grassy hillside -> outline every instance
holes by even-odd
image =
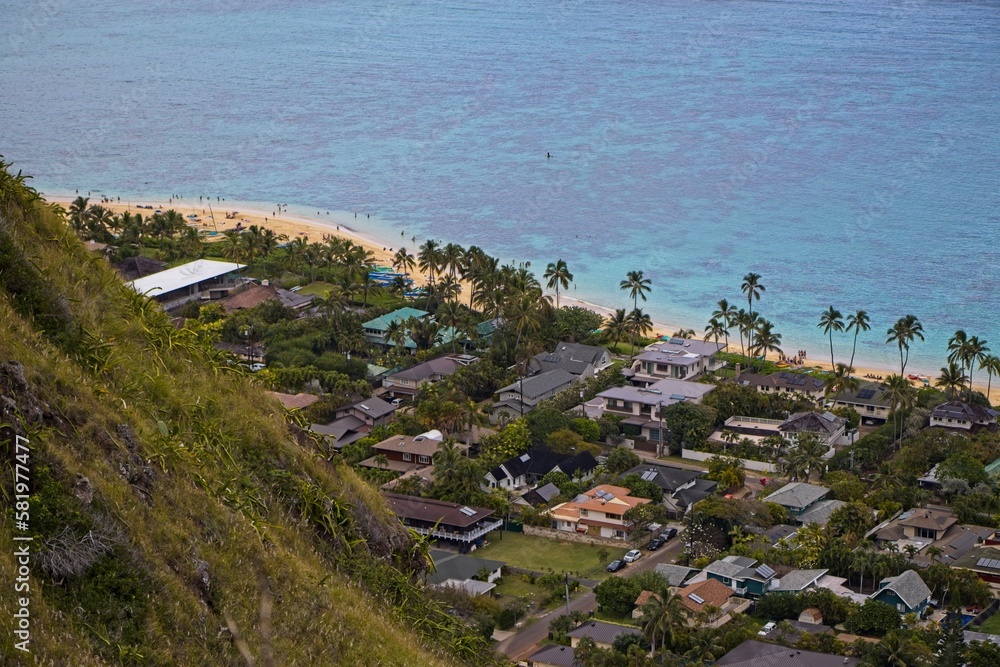
[[[16,650],[9,630],[0,642],[0,663],[60,665],[433,665],[494,664],[486,643],[426,599],[410,574],[422,561],[420,549],[386,509],[378,495],[346,469],[330,467],[304,432],[287,425],[279,406],[245,375],[226,366],[196,330],[176,329],[157,307],[125,289],[104,261],[88,253],[63,223],[62,217],[0,164],[0,441],[3,445],[2,501],[6,511],[0,538],[0,580],[13,583],[17,574],[14,536],[32,535],[30,572],[31,656]],[[30,515],[28,532],[14,529],[14,433],[30,440]],[[16,610],[16,594],[7,585],[0,595],[0,611],[7,624]]]

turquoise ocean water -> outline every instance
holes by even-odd
[[[924,323],[928,342],[915,348],[912,363],[931,372],[941,366],[947,338],[959,326],[986,338],[1000,351],[1000,187],[1000,75],[1000,3],[916,0],[764,1],[358,2],[249,0],[144,2],[47,0],[39,3],[4,3],[0,25],[0,152],[36,178],[35,185],[51,195],[87,190],[118,195],[219,195],[231,200],[282,202],[314,209],[372,212],[358,230],[389,241],[413,235],[479,245],[504,259],[531,259],[534,269],[562,257],[578,277],[572,295],[612,307],[627,305],[617,283],[628,270],[643,269],[655,285],[647,310],[657,319],[703,327],[719,297],[739,301],[739,278],[752,269],[768,287],[760,309],[784,336],[787,350],[807,347],[813,359],[826,355],[817,315],[828,306],[869,310],[875,330],[858,347],[864,361],[889,365],[896,359],[882,332],[899,316],[914,312]],[[850,354],[846,336],[837,346]]]

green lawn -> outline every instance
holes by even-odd
[[[304,286],[299,291],[300,294],[307,295],[313,295],[321,297],[325,297],[326,292],[331,290],[334,286],[333,284],[321,281],[317,281]]]
[[[573,576],[594,579],[601,579],[608,575],[604,569],[608,561],[623,557],[627,549],[623,548],[604,547],[609,552],[608,560],[602,562],[598,560],[598,553],[602,547],[594,545],[555,540],[541,537],[508,532],[503,535],[503,540],[496,540],[482,550],[478,550],[475,555],[479,557],[501,561],[515,567],[542,572],[568,572]]]
[[[641,627],[641,620],[636,620],[631,617],[631,612],[623,615],[618,614],[603,610],[596,610],[594,616],[596,619],[618,624],[637,627]]]
[[[974,631],[991,634],[1000,634],[1000,614],[995,614],[992,616],[979,626],[972,628]]]

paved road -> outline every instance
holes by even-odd
[[[567,612],[565,604],[538,617],[533,621],[519,629],[517,633],[499,643],[495,649],[516,661],[525,659],[537,649],[537,645],[547,637],[549,624],[553,619]],[[623,576],[651,569],[658,563],[671,561],[680,552],[683,545],[680,539],[676,538],[665,547],[655,552],[643,551],[642,558],[613,576]],[[590,591],[570,601],[570,610],[588,612],[597,608],[594,592]]]

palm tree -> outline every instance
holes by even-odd
[[[242,236],[239,232],[232,231],[228,231],[224,233],[226,237],[225,247],[223,251],[225,257],[237,263],[244,257],[245,247]]]
[[[861,331],[870,331],[870,320],[866,311],[858,309],[855,313],[847,316],[846,332],[854,331],[854,340],[851,358],[849,365],[853,371],[853,364],[858,336]]]
[[[738,330],[740,336],[741,350],[741,356],[746,357],[747,355],[747,351],[744,347],[744,335],[749,326],[749,314],[742,308],[737,311],[733,317],[733,324],[735,324]]]
[[[429,239],[420,247],[418,255],[418,265],[420,270],[428,273],[428,285],[432,290],[435,283],[435,275],[442,266],[440,244],[436,241]]]
[[[373,461],[376,465],[379,470],[383,470],[388,464],[388,460],[387,456],[383,453],[379,453],[373,457]]]
[[[838,362],[834,371],[825,377],[824,382],[824,398],[828,398],[831,394],[835,395],[843,392],[856,391],[860,388],[860,381],[856,378],[852,377],[853,368]]]
[[[713,317],[705,328],[705,341],[714,340],[717,345],[717,353],[722,348],[718,345],[720,338],[727,337],[728,332],[726,326],[718,319]]]
[[[886,380],[886,394],[890,401],[890,409],[893,416],[893,441],[896,442],[896,429],[899,412],[906,410],[912,407],[916,392],[907,379],[902,375],[890,374]]]
[[[556,296],[556,308],[560,307],[559,302],[560,286],[564,289],[568,289],[570,283],[573,279],[573,274],[568,270],[568,266],[564,260],[560,259],[553,263],[549,263],[543,277],[548,279],[547,287],[551,289],[555,288]]]
[[[728,332],[730,328],[734,323],[734,319],[736,315],[736,310],[734,306],[730,305],[726,299],[722,299],[717,304],[717,308],[712,314],[712,318],[720,321],[725,326],[725,335],[727,351],[728,351]]]
[[[621,337],[628,331],[629,318],[624,308],[616,309],[613,314],[609,315],[604,324],[605,328],[605,336],[614,338],[616,350]]]
[[[651,318],[640,309],[634,309],[628,316],[628,320],[632,327],[632,328],[636,335],[645,335],[651,332],[653,328]]]
[[[718,635],[714,632],[710,630],[705,630],[697,634],[691,642],[690,647],[684,654],[684,657],[691,661],[695,665],[712,663],[726,653],[725,647],[720,643]]]
[[[453,243],[449,243],[440,251],[440,264],[441,270],[448,270],[452,278],[457,280],[457,273],[462,265],[464,257],[464,249],[459,245]]]
[[[387,346],[390,342],[395,348],[396,352],[401,353],[405,351],[406,330],[401,321],[397,320],[393,320],[387,326],[383,335],[383,339]]]
[[[403,247],[398,250],[394,255],[392,263],[397,272],[406,273],[411,273],[414,269],[416,265],[416,259]]]
[[[435,316],[438,322],[443,326],[451,328],[451,339],[453,352],[456,351],[457,340],[459,339],[458,330],[464,318],[464,311],[462,306],[455,301],[449,301],[442,304],[438,309]]]
[[[832,335],[834,331],[840,332],[844,330],[844,322],[841,312],[837,310],[831,305],[828,310],[823,312],[818,323],[818,327],[822,329],[824,333],[829,335],[831,358],[831,369],[835,368]]]
[[[924,339],[922,326],[917,317],[911,314],[899,319],[891,328],[887,330],[887,338],[886,343],[896,343],[900,351],[901,365],[901,371],[900,376],[905,375],[905,367],[907,362],[912,341],[918,338],[923,342]]]
[[[969,400],[972,401],[973,383],[973,374],[974,366],[978,363],[981,369],[985,359],[990,351],[986,340],[982,340],[977,336],[973,336],[969,338],[968,349],[968,359],[969,376],[968,380],[969,386]]]
[[[754,358],[758,353],[766,361],[767,351],[773,351],[777,353],[781,353],[780,346],[782,335],[773,331],[773,324],[769,321],[765,319],[760,319],[755,326],[757,336],[755,343],[756,349],[750,353]]]
[[[743,277],[743,281],[741,285],[741,291],[747,295],[749,309],[750,319],[753,320],[753,303],[754,299],[759,301],[762,293],[767,289],[760,283],[761,276],[755,272],[750,272]],[[748,341],[747,346],[752,351],[753,347],[752,339],[753,331],[751,328],[748,332]]]
[[[991,390],[991,381],[994,374],[1000,376],[1000,356],[992,355],[987,355],[984,360],[980,362],[981,369],[986,370],[988,374],[987,398],[988,400]]]
[[[78,232],[82,231],[85,227],[86,222],[89,199],[81,196],[75,199],[70,205],[69,210],[71,226]]]
[[[949,361],[948,367],[942,367],[940,376],[935,381],[935,386],[943,388],[950,399],[954,397],[955,391],[963,388],[968,378],[964,373],[964,369],[959,367],[954,361]]]
[[[628,291],[634,302],[633,312],[637,311],[637,300],[641,297],[645,303],[647,299],[647,295],[651,290],[651,280],[644,277],[643,271],[631,271],[626,274],[626,279],[620,282],[620,290],[624,291]],[[635,344],[638,333],[636,329],[633,336],[633,348],[632,353],[634,356]]]
[[[653,596],[642,608],[643,633],[651,643],[652,653],[656,654],[657,638],[661,646],[672,646],[677,638],[677,633],[685,624],[685,609],[680,597],[670,592],[668,588],[664,587]]]

